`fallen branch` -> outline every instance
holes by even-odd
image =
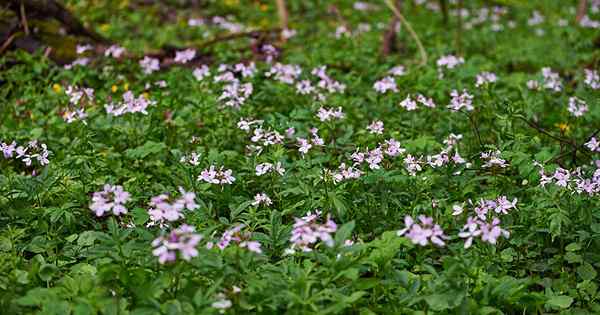
[[[288,29],[288,21],[289,17],[285,2],[285,0],[276,0],[277,9],[279,17],[280,27],[283,31],[284,30]],[[287,40],[286,39],[282,33],[281,40],[283,41]]]
[[[587,10],[588,6],[587,0],[580,0],[578,5],[576,17],[576,23],[579,24],[583,17],[587,14]]]
[[[19,15],[23,12],[22,18],[24,18],[24,13],[35,14],[45,18],[50,17],[59,21],[64,25],[68,32],[75,35],[79,35],[87,37],[101,43],[109,43],[110,41],[94,31],[88,29],[61,4],[54,0],[8,0],[9,4],[9,8]]]
[[[415,41],[419,51],[421,57],[421,61],[418,66],[423,66],[427,64],[428,57],[426,52],[418,36],[413,29],[411,25],[399,11],[396,7],[392,0],[385,0],[385,2],[390,9],[406,28]]]
[[[387,56],[391,54],[397,50],[397,43],[396,39],[397,35],[396,28],[397,24],[401,21],[394,15],[387,28],[383,35],[382,48],[382,55]],[[401,0],[397,0],[396,6],[400,8],[399,2]]]

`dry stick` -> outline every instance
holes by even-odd
[[[580,0],[578,6],[576,17],[576,23],[579,24],[579,23],[584,16],[586,15],[588,6],[587,4],[587,0]]]
[[[335,15],[338,21],[349,31],[351,30],[350,26],[347,22],[346,20],[341,13],[338,8],[335,4],[331,4],[333,5],[330,5],[329,10],[331,12]]]
[[[8,38],[0,47],[0,55],[4,54],[3,53],[10,45],[14,40],[17,37],[18,33],[12,33]]]
[[[280,27],[283,31],[284,30],[288,29],[288,21],[289,17],[285,2],[285,0],[276,0],[277,9],[279,17]],[[285,38],[282,33],[281,40],[285,42]]]
[[[23,3],[21,3],[20,8],[21,22],[22,24],[26,35],[28,35],[30,34],[29,30],[28,23],[25,12],[25,8]]]
[[[443,17],[443,21],[444,25],[448,25],[449,18],[448,5],[448,0],[439,0],[439,5],[441,9]]]
[[[410,24],[405,18],[399,11],[391,0],[385,0],[385,2],[390,9],[406,28],[415,41],[421,56],[421,61],[419,66],[423,66],[427,64],[427,54],[418,36],[415,32]]]
[[[387,56],[391,54],[395,49],[396,37],[396,26],[398,22],[399,24],[399,19],[394,15],[387,28],[383,35],[382,50],[382,55]],[[397,7],[400,7],[399,3],[400,1],[398,0]]]
[[[61,22],[71,34],[86,36],[100,43],[110,43],[110,41],[94,31],[85,27],[82,22],[67,10],[61,3],[56,0],[4,0],[4,2],[8,2],[10,9],[18,13],[20,9],[23,6],[27,11],[39,14],[47,17],[51,17]]]

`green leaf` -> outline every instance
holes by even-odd
[[[586,262],[580,266],[576,269],[578,275],[584,280],[592,280],[597,276],[597,272],[595,270],[592,265]]]
[[[58,272],[58,268],[53,264],[45,264],[40,267],[40,268],[38,272],[38,275],[42,281],[47,281],[51,280],[54,275]]]
[[[577,251],[581,249],[581,245],[578,243],[569,243],[565,248],[566,251],[571,251],[569,252]]]
[[[129,158],[134,159],[143,159],[152,154],[156,154],[166,150],[166,146],[163,142],[159,142],[148,141],[143,145],[133,149],[129,149],[125,151],[125,155]]]
[[[573,301],[573,297],[567,296],[562,295],[560,296],[553,296],[549,298],[546,302],[546,305],[553,308],[567,308],[571,305]]]
[[[336,244],[342,246],[345,240],[347,240],[351,238],[352,231],[353,231],[355,226],[355,222],[351,221],[346,223],[340,227],[336,233],[335,238]]]

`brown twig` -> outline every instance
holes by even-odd
[[[413,38],[416,44],[418,49],[421,56],[421,61],[418,66],[423,66],[427,64],[427,54],[423,46],[419,37],[413,29],[411,25],[400,12],[396,7],[392,0],[385,0],[385,2],[390,9],[393,13],[401,22],[407,29],[409,33]]]
[[[281,29],[284,30],[288,29],[288,25],[289,15],[286,6],[285,0],[276,0],[277,9],[279,18],[280,26]],[[281,39],[282,41],[286,40],[282,33]]]
[[[0,55],[4,53],[4,52],[12,43],[16,37],[17,37],[18,33],[13,33],[8,37],[0,47]]]
[[[383,56],[388,56],[397,50],[397,43],[396,39],[397,35],[396,29],[399,22],[400,24],[400,20],[394,15],[387,28],[383,35],[382,48],[382,52],[381,50]],[[400,0],[397,0],[396,6],[400,9]]]
[[[23,3],[21,3],[20,7],[20,11],[21,23],[24,29],[26,35],[29,35],[30,33],[27,20],[25,11],[25,7]]]
[[[449,19],[448,4],[448,0],[439,0],[439,5],[441,9],[443,17],[443,21],[444,25],[448,25]]]
[[[28,12],[37,14],[44,17],[51,17],[61,22],[70,33],[88,37],[100,43],[109,43],[110,41],[94,31],[86,28],[79,19],[74,16],[61,4],[55,0],[8,0],[9,8],[14,11],[20,14],[22,8]]]
[[[578,5],[576,17],[576,23],[579,24],[583,17],[586,15],[588,6],[587,1],[588,0],[580,0]]]
[[[336,5],[333,4],[329,6],[329,11],[333,13],[336,17],[339,22],[349,31],[351,30],[350,26]]]

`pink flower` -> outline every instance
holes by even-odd
[[[130,201],[130,194],[122,189],[124,188],[118,185],[114,186],[108,184],[104,185],[104,186],[102,191],[97,192],[93,193],[92,202],[89,208],[99,217],[103,215],[107,212],[111,212],[115,215],[123,214],[128,212],[127,208],[123,205]]]
[[[202,237],[201,235],[195,233],[195,228],[185,224],[172,231],[166,236],[162,236],[155,239],[152,243],[154,249],[152,253],[159,258],[159,263],[163,264],[167,262],[175,261],[177,256],[178,251],[182,259],[189,261],[192,257],[198,256],[198,252],[196,248],[197,244],[201,241]]]
[[[368,129],[371,134],[383,134],[384,128],[384,123],[381,121],[374,121],[369,125],[367,127],[367,131]]]
[[[411,98],[409,94],[403,101],[401,101],[399,105],[409,111],[412,111],[417,109],[417,103],[413,100]]]
[[[202,80],[210,75],[210,71],[207,65],[202,65],[201,67],[197,68],[194,69],[193,74],[193,75],[197,81],[202,81]]]
[[[570,97],[569,99],[568,106],[568,110],[572,115],[576,117],[580,117],[584,115],[588,110],[588,106],[586,102],[576,97]]]
[[[452,69],[458,66],[459,65],[464,63],[464,58],[451,55],[446,55],[441,57],[437,60],[437,64],[438,68],[441,68]]]
[[[597,90],[595,89],[600,89],[600,76],[596,70],[584,69],[585,76],[584,83],[589,87],[592,89]]]
[[[443,240],[447,238],[440,226],[433,223],[433,218],[422,215],[419,216],[420,224],[416,223],[411,217],[407,215],[404,220],[405,228],[397,232],[397,236],[405,236],[411,240],[414,244],[418,244],[424,246],[430,242],[439,246],[444,246],[445,244]]]
[[[199,176],[198,180],[204,181],[208,183],[215,184],[232,184],[236,179],[232,175],[232,170],[226,169],[222,166],[217,170],[216,170],[214,165],[210,165],[209,169],[204,169]]]
[[[182,51],[177,51],[174,60],[174,62],[184,64],[190,61],[195,58],[196,54],[195,50],[190,48]]]
[[[497,77],[494,73],[488,72],[482,72],[476,76],[476,87],[479,87],[485,84],[488,84],[493,83],[497,81]]]
[[[219,249],[223,250],[229,246],[232,242],[237,243],[240,248],[247,248],[249,251],[254,252],[259,254],[262,253],[261,244],[257,241],[250,241],[251,233],[246,231],[241,230],[246,226],[243,224],[239,224],[224,232],[221,238],[217,244],[216,244]]]
[[[150,74],[160,69],[159,61],[158,59],[145,56],[139,63],[142,68],[144,73],[146,74]]]
[[[3,153],[5,159],[13,158],[12,157],[15,151],[16,146],[16,142],[14,140],[11,144],[7,144],[3,142],[1,143],[0,144],[0,149]]]
[[[336,232],[337,226],[334,221],[329,218],[328,216],[325,223],[318,223],[321,212],[317,210],[314,214],[310,212],[305,216],[300,218],[295,218],[295,223],[291,234],[290,242],[293,244],[287,252],[292,254],[297,248],[305,252],[309,252],[313,250],[312,246],[320,240],[331,248],[334,244],[332,234]]]
[[[252,202],[253,207],[254,206],[258,206],[262,204],[263,204],[266,206],[270,206],[272,203],[271,199],[264,193],[258,193],[254,198],[254,202]]]
[[[387,76],[389,77],[385,77],[381,80],[374,83],[373,88],[374,88],[376,92],[383,94],[387,93],[389,91],[396,92],[398,91],[396,83],[394,78]]]
[[[472,111],[474,108],[472,104],[473,97],[474,96],[470,94],[465,90],[463,90],[462,94],[459,94],[458,91],[454,90],[450,93],[452,98],[450,104],[447,106],[453,111],[458,111],[462,109],[463,108],[467,111]]]
[[[121,56],[125,51],[125,49],[124,48],[117,45],[113,45],[106,49],[104,53],[106,57],[120,58]]]
[[[585,146],[588,148],[593,152],[600,152],[600,142],[594,137],[592,137],[586,144],[585,142]],[[14,145],[14,142],[13,143]]]

